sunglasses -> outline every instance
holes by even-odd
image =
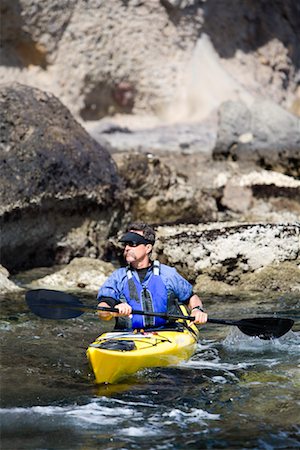
[[[132,242],[134,241],[127,241],[129,242],[124,242],[122,243],[124,247],[128,246],[131,247],[136,247],[140,245],[146,245],[142,243]]]

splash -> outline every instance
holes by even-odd
[[[241,100],[250,105],[252,101],[252,96],[232,77],[222,65],[222,63],[209,38],[206,34],[202,34],[201,38],[197,41],[190,60],[187,65],[177,94],[173,102],[161,113],[162,117],[171,122],[184,121],[198,121],[205,118],[216,109],[226,100]]]
[[[276,339],[266,340],[262,340],[257,337],[251,337],[247,336],[237,329],[233,328],[227,336],[223,342],[223,346],[228,350],[239,351],[248,351],[252,353],[256,352],[275,351],[282,351],[286,352],[290,354],[300,354],[300,334],[296,332],[290,331],[286,334],[280,338]]]

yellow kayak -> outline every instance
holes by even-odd
[[[143,331],[134,332],[130,331],[114,331],[102,334],[87,348],[87,356],[95,377],[96,384],[107,383],[116,383],[125,378],[145,368],[173,366],[187,360],[194,354],[199,336],[199,330],[192,322],[186,321],[182,322],[180,321],[161,329],[154,329]]]

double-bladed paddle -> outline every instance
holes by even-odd
[[[26,293],[26,301],[29,308],[33,313],[40,317],[48,319],[68,319],[77,317],[88,311],[105,311],[119,313],[118,309],[105,307],[91,307],[83,304],[79,298],[74,295],[54,290],[40,289],[31,290]],[[286,318],[264,317],[237,320],[239,321],[231,320],[207,318],[209,323],[233,326],[237,326],[245,335],[258,337],[261,339],[267,340],[280,337],[287,333],[292,327],[295,322],[291,319]],[[176,320],[181,319],[193,321],[195,317],[191,316],[178,315],[163,313],[154,313],[136,310],[131,311],[135,314],[153,317],[160,317],[169,320]]]

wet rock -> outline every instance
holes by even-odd
[[[219,114],[219,125],[217,141],[213,153],[214,158],[218,159],[223,158],[238,161],[243,161],[254,162],[261,167],[265,169],[279,171],[291,176],[300,177],[300,119],[284,110],[276,104],[269,101],[265,101],[255,100],[251,106],[247,106],[245,103],[229,101],[224,103],[220,109]]]
[[[203,279],[202,288],[205,292],[206,281],[219,282],[231,286],[240,285],[243,274],[259,273],[262,268],[266,268],[272,265],[279,265],[284,262],[288,262],[298,268],[300,261],[300,224],[232,224],[219,224],[158,227],[158,241],[155,248],[157,254],[161,260],[175,266],[187,277],[192,281]],[[288,283],[289,276],[288,274],[285,283]]]
[[[300,292],[300,261],[299,258],[296,265],[289,261],[286,261],[279,264],[273,264],[253,273],[248,273],[241,276],[240,290],[246,291],[251,291],[262,292],[266,291],[283,292],[289,292],[299,294]]]
[[[116,198],[119,180],[114,162],[104,147],[94,141],[73,118],[68,110],[54,96],[28,86],[15,84],[1,86],[0,100],[1,106],[1,172],[2,180],[0,193],[1,197],[2,262],[9,270],[51,264],[55,262],[67,262],[75,256],[98,256],[105,240],[110,231],[111,221],[118,210],[118,202]]]
[[[90,258],[83,257],[81,258],[75,258],[67,265],[53,274],[44,277],[32,282],[30,285],[31,288],[41,288],[63,290],[82,290],[87,292],[91,292],[96,295],[99,288],[104,282],[107,277],[111,274],[115,267],[110,263]]]
[[[221,224],[157,226],[157,241],[154,247],[153,257],[158,259],[162,262],[176,267],[178,271],[193,283],[195,291],[204,294],[219,294],[240,296],[264,292],[296,294],[300,292],[300,224],[258,224],[225,223]],[[80,291],[95,295],[99,287],[118,265],[114,265],[103,261],[89,258],[76,258],[69,264],[61,268],[56,268],[53,274],[37,277],[38,271],[34,271],[35,277],[31,273],[29,282],[21,275],[20,280],[25,288],[45,288],[63,290]],[[119,256],[121,261],[122,250],[119,246],[117,235],[109,240],[110,245],[114,250],[114,254]]]

